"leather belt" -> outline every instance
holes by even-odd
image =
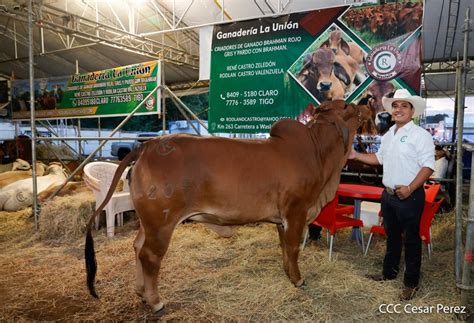
[[[385,191],[390,195],[395,195],[395,190],[389,187],[385,187]]]

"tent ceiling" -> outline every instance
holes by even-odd
[[[359,2],[350,0],[245,0],[233,1],[211,0],[84,0],[80,1],[66,0],[34,0],[34,16],[36,23],[34,31],[35,77],[62,76],[76,72],[76,60],[81,73],[130,64],[153,59],[162,59],[165,63],[165,79],[167,84],[181,87],[195,84],[199,77],[199,26],[235,20],[295,12]],[[465,14],[467,7],[474,8],[474,0],[425,0],[425,10],[423,36],[423,59],[425,66],[424,84],[426,93],[430,96],[451,96],[455,88],[454,63],[458,55],[462,58]],[[0,2],[0,41],[2,45],[0,51],[0,74],[7,77],[13,74],[18,78],[28,78],[28,45],[26,0],[7,0]],[[467,88],[468,94],[474,94],[473,74],[469,74]],[[469,61],[474,58],[474,46],[470,45],[468,56]]]

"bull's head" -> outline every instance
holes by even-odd
[[[370,31],[374,34],[378,34],[380,30],[383,25],[383,17],[382,13],[375,13],[372,18],[370,22]]]
[[[337,116],[345,122],[339,122],[335,120],[335,124],[338,131],[343,139],[344,147],[344,155],[350,151],[352,145],[352,141],[358,128],[362,127],[366,122],[371,122],[371,115],[369,107],[365,105],[348,104],[343,100],[335,100],[321,105],[320,109],[328,111],[329,109],[334,111]],[[341,166],[342,167],[345,163],[345,159]]]
[[[336,54],[338,54],[341,50],[347,55],[349,55],[350,51],[350,49],[346,41],[342,38],[342,34],[341,30],[337,29],[335,29],[330,33],[329,38],[327,42],[328,47]]]
[[[367,90],[367,95],[370,96],[370,100],[368,102],[369,107],[374,111],[374,115],[380,112],[384,111],[382,103],[382,99],[384,96],[391,97],[395,91],[395,87],[392,83],[385,81],[375,81],[370,84]]]
[[[365,123],[370,122],[371,118],[371,113],[370,108],[366,105],[358,105],[351,103],[350,105],[343,100],[333,100],[335,101],[326,102],[322,103],[319,108],[315,110],[315,114],[322,112],[330,111],[334,111],[341,119],[355,126],[353,129],[354,131]]]
[[[377,114],[384,111],[382,103],[382,99],[384,96],[389,97],[393,96],[395,89],[394,85],[392,83],[385,81],[375,81],[371,83],[366,92],[359,102],[359,104],[368,105],[370,109],[372,122],[366,123],[362,129],[360,129],[361,133],[373,135],[380,134],[380,130],[376,126],[376,118]]]
[[[322,92],[326,92],[330,90],[332,85],[334,73],[333,68],[335,60],[335,56],[332,50],[328,47],[324,47],[316,50],[313,54],[313,66],[315,66],[317,73],[317,89]]]

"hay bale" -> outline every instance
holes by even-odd
[[[44,205],[41,210],[39,224],[39,235],[42,240],[53,240],[70,241],[82,237],[89,218],[95,209],[95,199],[91,192],[82,192],[72,196],[56,197]]]
[[[68,146],[64,144],[57,145],[55,144],[50,144],[49,146],[45,144],[39,144],[36,146],[37,158],[43,160],[54,160],[58,158],[67,160],[74,158],[74,154]]]
[[[230,322],[306,322],[324,321],[413,322],[457,322],[461,320],[453,313],[403,313],[403,306],[410,304],[416,306],[459,305],[459,295],[454,278],[454,248],[441,250],[439,241],[435,240],[435,252],[432,260],[428,261],[424,250],[422,285],[417,297],[408,303],[402,302],[401,313],[380,313],[380,304],[399,304],[398,294],[403,286],[403,274],[393,281],[375,282],[365,278],[365,274],[381,272],[386,242],[379,237],[367,257],[363,257],[357,244],[349,238],[352,229],[339,230],[333,252],[334,260],[329,262],[325,239],[309,244],[300,254],[299,264],[306,281],[305,288],[295,288],[284,273],[276,225],[265,224],[241,227],[233,237],[228,239],[221,238],[201,224],[190,223],[177,226],[160,272],[158,291],[166,306],[164,311],[154,315],[135,294],[135,274],[133,242],[137,231],[133,223],[124,226],[122,232],[111,239],[104,234],[95,234],[98,269],[96,286],[101,300],[90,297],[85,286],[83,257],[84,247],[83,237],[67,243],[45,243],[34,238],[34,223],[26,210],[18,213],[0,212],[0,283],[2,307],[0,314],[0,322],[59,321],[136,321],[138,317],[141,321]],[[454,222],[441,214],[432,232],[454,232]],[[474,309],[474,298],[470,298],[470,305]]]

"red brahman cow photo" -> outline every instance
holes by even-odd
[[[111,197],[123,171],[126,167],[135,162],[129,173],[129,183],[132,200],[140,220],[140,228],[134,244],[136,255],[136,292],[156,312],[165,307],[158,294],[158,277],[163,258],[166,253],[175,227],[185,220],[207,223],[218,232],[227,236],[231,235],[234,227],[250,223],[268,222],[276,224],[282,250],[284,271],[294,285],[298,288],[305,283],[298,266],[300,243],[308,224],[314,220],[323,206],[333,199],[357,129],[371,118],[368,106],[349,104],[339,100],[326,103],[315,110],[314,118],[306,125],[290,119],[280,120],[273,125],[268,140],[242,140],[212,137],[202,137],[180,134],[160,137],[146,142],[126,156],[117,169],[107,196],[90,219],[87,228],[85,251],[88,287],[91,294],[97,298],[94,284],[97,268],[91,228],[95,220]]]
[[[290,74],[295,76],[294,77],[319,103],[327,101],[347,98],[367,77],[362,68],[365,60],[365,53],[355,42],[349,41],[349,37],[342,32],[335,24],[328,31],[323,34],[306,50],[304,55],[297,60],[289,70]]]
[[[328,48],[318,48],[315,52],[306,56],[304,62],[303,68],[297,76],[297,80],[320,102],[328,101],[338,99],[344,99],[345,87],[339,78],[337,78],[335,72],[335,54]]]
[[[370,3],[349,9],[344,15],[342,19],[346,24],[351,29],[370,46],[380,42],[395,38],[402,35],[407,35],[416,30],[422,24],[423,8],[423,1],[418,1],[392,2],[381,5]]]
[[[391,120],[391,115],[387,112],[385,110],[382,104],[382,97],[392,97],[396,89],[395,85],[388,81],[382,81],[374,80],[368,87],[364,94],[358,99],[359,104],[368,105],[371,112],[373,122],[367,124],[361,129],[361,133],[374,135],[377,134],[382,134],[392,125]]]

